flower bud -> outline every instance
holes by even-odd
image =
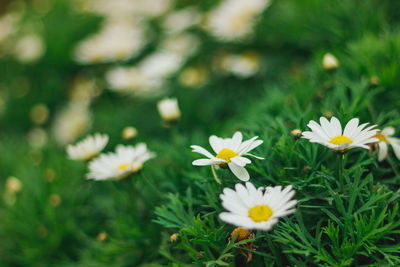
[[[22,182],[18,179],[18,178],[11,176],[6,180],[6,189],[9,194],[13,194],[17,193],[21,191],[23,186]]]
[[[339,63],[336,57],[329,53],[326,53],[323,58],[323,67],[326,71],[330,71],[334,70],[339,67]]]
[[[138,133],[136,128],[129,126],[127,127],[125,127],[122,132],[122,137],[125,141],[126,140],[132,139],[136,137]]]
[[[301,137],[302,133],[303,132],[299,129],[295,129],[291,131],[291,135],[294,137],[298,138]]]
[[[179,120],[181,115],[177,100],[176,98],[169,98],[171,99],[166,98],[158,102],[157,106],[160,114],[165,123],[169,124],[175,122]]]
[[[178,237],[179,237],[177,233],[175,233],[170,236],[170,241],[171,243],[175,243],[177,241]]]

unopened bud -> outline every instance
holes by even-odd
[[[291,131],[291,135],[294,137],[298,138],[301,137],[302,133],[303,132],[299,129],[295,129]]]
[[[106,232],[100,232],[97,236],[97,240],[100,242],[104,242],[107,238],[107,236]]]
[[[330,118],[334,115],[333,114],[331,111],[328,111],[324,113],[324,116],[329,119]]]
[[[56,207],[60,205],[62,200],[61,201],[61,197],[57,194],[52,194],[49,199],[50,204],[54,207]]]
[[[372,76],[370,79],[370,84],[375,86],[379,85],[379,78],[376,76]]]
[[[179,108],[178,103],[176,98],[169,98],[171,99],[166,98],[158,102],[157,106],[158,108],[159,113],[163,120],[168,124],[178,121],[180,119],[181,113]]]
[[[23,186],[22,182],[17,178],[12,176],[10,176],[6,181],[6,189],[9,194],[13,194],[17,193],[21,191]]]
[[[126,140],[132,139],[136,137],[138,133],[136,128],[129,126],[127,127],[125,127],[122,132],[122,137],[125,141]]]
[[[339,63],[336,57],[329,53],[326,53],[323,58],[323,68],[327,71],[331,71],[337,69],[339,67]]]

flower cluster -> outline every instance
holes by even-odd
[[[137,173],[142,169],[145,162],[155,157],[154,153],[149,151],[145,143],[140,143],[135,146],[131,146],[117,145],[115,152],[110,152],[105,154],[101,154],[96,158],[93,157],[97,156],[104,148],[108,141],[108,136],[106,135],[95,134],[94,136],[90,136],[73,146],[71,145],[67,146],[67,153],[71,159],[86,161],[93,159],[93,160],[89,162],[89,173],[87,174],[87,178],[97,180],[117,179],[118,180],[126,178],[131,174]]]
[[[237,132],[230,138],[221,138],[214,135],[210,136],[209,142],[216,156],[199,145],[191,145],[192,151],[206,156],[206,158],[194,160],[192,164],[196,166],[211,166],[214,177],[218,183],[222,183],[214,171],[223,168],[229,168],[236,177],[246,182],[245,186],[241,184],[236,184],[235,189],[225,188],[220,196],[223,207],[229,212],[222,212],[219,216],[221,220],[245,230],[258,230],[269,231],[278,222],[279,218],[294,213],[297,201],[292,199],[295,193],[291,185],[284,188],[280,186],[256,188],[252,183],[248,182],[250,176],[244,166],[252,163],[248,156],[260,159],[264,158],[248,153],[263,143],[257,136],[245,141],[241,132]],[[360,125],[358,117],[351,119],[342,130],[341,122],[334,116],[330,121],[324,117],[320,117],[320,124],[312,120],[306,125],[312,130],[303,132],[299,130],[297,136],[301,136],[311,142],[321,144],[340,154],[346,153],[349,149],[358,148],[369,149],[371,144],[376,143],[379,147],[379,161],[387,155],[387,144],[391,144],[397,157],[400,158],[400,140],[392,137],[394,133],[394,128],[386,128],[382,131],[376,130],[376,125],[368,126],[368,122]]]
[[[291,214],[296,210],[292,208],[297,204],[297,200],[291,200],[295,193],[290,185],[283,190],[281,186],[261,188],[256,189],[252,183],[246,182],[246,187],[241,184],[235,186],[236,191],[229,188],[225,188],[220,196],[224,208],[230,212],[220,213],[220,219],[226,222],[249,230],[254,229],[267,231],[271,229],[273,225],[277,223],[280,217]],[[257,136],[243,142],[243,137],[241,132],[236,132],[232,138],[220,138],[216,136],[210,136],[209,141],[212,148],[216,155],[213,155],[205,149],[196,145],[192,145],[193,152],[200,153],[208,158],[193,161],[193,165],[200,166],[211,165],[215,179],[220,183],[214,169],[225,168],[229,168],[237,178],[243,181],[247,181],[250,179],[250,175],[244,167],[252,161],[245,156],[253,157],[259,159],[264,158],[248,153],[263,143]]]

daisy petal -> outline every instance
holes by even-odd
[[[228,165],[230,169],[236,177],[243,181],[248,181],[250,178],[249,174],[245,168],[241,166],[239,166],[233,163],[229,163]]]
[[[199,159],[194,161],[191,163],[195,166],[203,166],[212,165],[213,163],[213,161],[209,159]]]
[[[379,146],[378,161],[382,161],[387,155],[388,151],[388,147],[386,143],[384,142],[379,142],[378,145]]]
[[[207,157],[209,158],[213,158],[214,156],[209,152],[205,149],[201,147],[196,145],[192,145],[191,148],[194,150],[191,152],[194,152],[202,154]]]
[[[398,160],[399,159],[400,161],[400,144],[394,143],[390,144],[392,145],[394,152]]]
[[[219,154],[217,153],[223,148],[222,145],[222,140],[216,136],[215,135],[211,135],[213,136],[210,136],[209,141],[210,144],[215,153]]]

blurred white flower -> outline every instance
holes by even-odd
[[[155,154],[147,150],[146,144],[142,143],[135,145],[135,147],[129,146],[117,145],[115,153],[100,154],[100,156],[96,158],[89,163],[89,172],[86,178],[98,180],[115,179],[123,179],[133,173],[139,172],[143,168],[143,163],[150,159],[155,157]]]
[[[161,16],[170,10],[172,6],[173,1],[171,0],[134,0],[135,4],[135,8],[134,13],[137,15],[145,17],[149,17],[149,18]]]
[[[213,35],[219,39],[229,41],[242,39],[251,35],[254,25],[259,14],[270,4],[270,0],[224,0],[217,8],[211,11],[208,18],[207,28]]]
[[[132,20],[107,20],[101,31],[80,42],[75,49],[74,54],[74,59],[79,63],[83,64],[100,63],[126,60],[138,54],[147,42],[145,35],[145,30],[139,22]]]
[[[208,69],[203,65],[197,65],[193,66],[190,66],[186,68],[180,73],[179,78],[179,82],[183,85],[187,87],[195,87],[203,85],[207,80],[208,78]]]
[[[163,20],[161,24],[164,29],[170,32],[180,32],[185,30],[196,25],[200,22],[201,17],[200,13],[197,9],[196,7],[187,7],[187,8],[176,11],[167,15]]]
[[[189,33],[183,33],[179,34],[175,34],[169,35],[163,40],[162,41],[160,45],[160,50],[169,53],[174,53],[180,55],[181,57],[185,57],[190,56],[195,53],[198,49],[200,45],[200,41],[198,37],[196,35]]]
[[[75,160],[87,161],[98,155],[104,148],[107,144],[109,139],[108,135],[96,133],[95,135],[89,136],[83,140],[74,145],[68,145],[66,149],[69,158]]]
[[[74,7],[82,10],[88,12],[95,13],[111,18],[113,17],[116,18],[138,16],[151,18],[152,17],[156,17],[162,15],[170,9],[172,2],[171,0],[112,0],[114,1],[106,0],[80,0],[78,4]]]
[[[56,117],[53,126],[53,133],[56,140],[59,144],[63,145],[74,142],[75,140],[85,132],[91,122],[91,118],[88,107],[85,105],[71,103],[59,112]]]
[[[324,117],[320,117],[320,125],[316,122],[312,120],[307,125],[312,131],[304,131],[302,134],[302,138],[310,139],[308,140],[313,143],[318,143],[327,147],[336,152],[343,153],[353,148],[358,147],[366,149],[369,149],[368,144],[379,141],[375,136],[378,130],[374,129],[376,125],[369,126],[368,128],[364,128],[369,124],[366,123],[359,125],[359,118],[352,118],[346,125],[343,131],[340,121],[336,117],[332,117],[330,121]]]
[[[46,104],[40,103],[39,104],[35,104],[31,109],[29,114],[32,122],[38,125],[42,125],[42,124],[46,123],[49,117],[50,111]]]
[[[162,82],[161,78],[154,77],[150,77],[142,72],[141,70],[136,67],[115,67],[106,72],[106,80],[111,90],[121,93],[130,94],[141,97],[152,97],[157,96],[163,91]]]
[[[6,189],[9,194],[15,194],[21,191],[23,187],[23,185],[21,181],[17,178],[13,176],[11,176],[7,178],[5,185]]]
[[[9,13],[11,14],[6,14],[1,17],[0,18],[0,44],[8,38],[8,37],[16,32],[18,27],[18,24],[20,21],[21,16],[15,13]]]
[[[241,184],[236,184],[235,190],[228,188],[224,188],[223,193],[219,195],[222,202],[222,206],[229,212],[222,212],[219,216],[221,220],[230,224],[250,230],[254,229],[256,230],[269,231],[278,222],[281,217],[289,215],[295,212],[294,206],[297,204],[297,201],[292,199],[295,193],[290,184],[282,190],[282,186],[268,187],[259,187],[257,190],[252,183],[246,181],[246,187]]]
[[[48,136],[46,131],[43,128],[37,127],[35,128],[34,128],[29,131],[27,136],[29,145],[34,148],[39,148],[37,149],[43,148],[46,144],[48,140]]]
[[[263,143],[263,140],[257,140],[257,136],[242,142],[243,137],[241,132],[235,132],[232,138],[221,138],[214,135],[210,136],[209,141],[212,148],[217,155],[215,156],[202,147],[196,145],[192,145],[193,152],[200,153],[208,158],[193,161],[192,164],[196,166],[204,166],[211,165],[215,179],[220,183],[214,171],[214,166],[219,168],[220,167],[224,168],[228,167],[236,177],[243,181],[248,181],[250,178],[249,174],[244,167],[252,161],[243,156],[250,156],[259,159],[264,159],[262,158],[249,153],[249,152]]]
[[[166,78],[173,74],[181,67],[183,58],[181,55],[175,53],[161,52],[155,52],[147,57],[141,62],[139,67],[141,71],[144,75],[148,77],[159,78]]]
[[[379,151],[378,154],[378,160],[381,161],[385,159],[387,157],[388,153],[388,147],[389,143],[391,145],[396,156],[400,161],[400,139],[392,137],[393,136],[395,132],[394,128],[390,127],[386,127],[382,131],[378,131],[375,136],[379,141],[378,142]]]
[[[222,59],[221,66],[223,70],[241,78],[246,78],[250,77],[254,75],[259,72],[260,66],[260,62],[261,62],[259,54],[253,51],[247,51],[240,54],[235,54],[225,55]]]
[[[73,81],[70,88],[69,89],[69,97],[71,101],[76,103],[80,103],[83,105],[88,105],[94,97],[95,97],[101,94],[102,90],[100,84],[96,79],[92,77],[87,77],[82,75],[78,75]]]
[[[180,119],[181,113],[179,108],[177,99],[175,98],[165,98],[157,103],[157,107],[160,115],[165,122],[167,123],[171,123]]]
[[[43,55],[45,51],[45,44],[42,38],[38,35],[34,34],[30,34],[22,37],[19,40],[18,39],[14,48],[14,55],[19,62],[24,63],[31,63],[36,61],[40,59]]]

